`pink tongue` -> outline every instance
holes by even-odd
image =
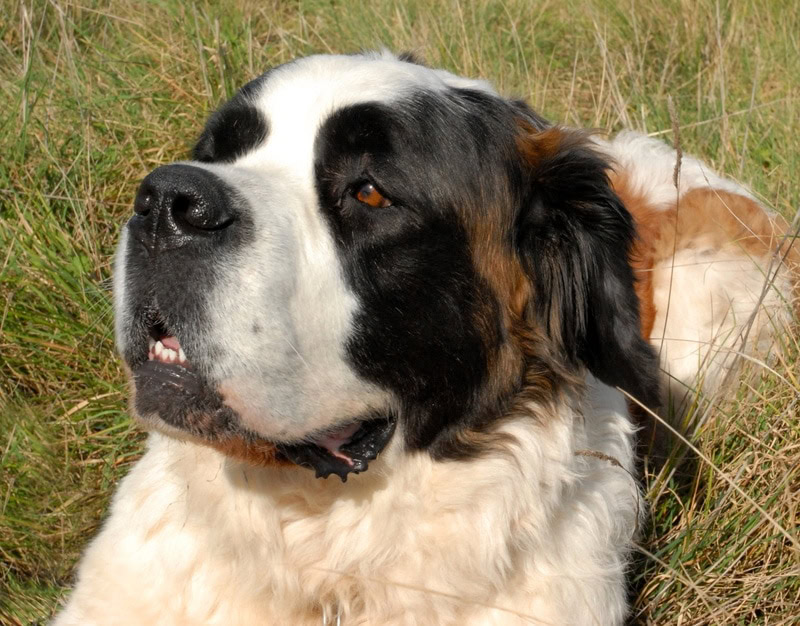
[[[180,344],[178,340],[175,336],[168,336],[161,339],[161,344],[166,348],[171,349],[177,352],[181,348]]]
[[[346,444],[359,428],[361,424],[355,423],[333,434],[327,435],[315,441],[318,445],[330,451],[332,455],[343,460],[352,466],[353,464],[352,460],[343,453],[339,451],[340,446]]]

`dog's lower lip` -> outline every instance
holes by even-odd
[[[176,389],[180,388],[186,396],[201,391],[202,383],[194,371],[179,364],[166,363],[158,360],[148,360],[141,364],[133,370],[133,375],[138,387],[144,385],[156,385]]]
[[[344,483],[350,473],[359,473],[366,470],[369,462],[377,458],[386,446],[393,435],[396,424],[396,417],[386,415],[379,417],[371,417],[360,422],[354,423],[353,432],[339,442],[338,441],[334,451],[328,446],[322,444],[324,436],[305,444],[279,444],[278,449],[282,456],[295,464],[315,470],[317,477],[326,478],[331,474],[337,474]]]

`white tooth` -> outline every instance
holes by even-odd
[[[165,348],[162,354],[162,358],[166,361],[171,363],[175,361],[177,356],[176,352],[173,349]]]
[[[154,351],[157,356],[161,355],[164,349],[164,347],[161,341],[160,340],[156,342],[154,347]]]
[[[186,362],[186,356],[184,351],[182,347],[180,347],[178,353],[179,362],[184,363]]]
[[[154,340],[151,338],[149,338],[148,341],[148,346],[149,350],[152,350],[154,348],[155,344],[155,340]]]

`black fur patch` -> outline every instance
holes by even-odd
[[[417,54],[413,52],[409,51],[406,51],[399,53],[397,58],[401,61],[411,63],[416,65],[425,66],[425,64]]]
[[[467,238],[459,213],[479,190],[478,172],[465,169],[463,163],[478,163],[477,159],[464,159],[465,151],[477,157],[482,139],[474,134],[470,119],[452,119],[452,107],[435,95],[421,93],[395,107],[364,103],[337,111],[321,126],[316,145],[316,175],[321,204],[332,229],[347,277],[362,304],[348,348],[350,360],[361,376],[395,392],[404,404],[402,417],[408,444],[413,448],[432,448],[448,431],[462,428],[476,418],[474,399],[487,376],[487,359],[502,338],[482,336],[476,328],[476,315],[498,305],[474,268]],[[394,205],[376,209],[358,202],[352,192],[366,181],[371,181]]]
[[[628,255],[635,234],[632,219],[611,188],[606,175],[607,164],[582,137],[532,167],[519,152],[519,118],[539,132],[551,125],[520,102],[509,102],[477,90],[452,89],[445,93],[419,92],[391,105],[360,104],[337,111],[321,126],[316,146],[316,177],[323,210],[331,226],[348,280],[362,304],[348,348],[351,362],[361,376],[395,392],[400,399],[407,442],[412,448],[426,448],[437,458],[459,456],[458,433],[467,428],[480,429],[499,417],[510,398],[477,398],[488,377],[488,363],[508,336],[501,322],[496,296],[475,271],[467,231],[471,220],[487,217],[506,227],[509,252],[521,256],[535,290],[529,323],[545,330],[545,340],[556,346],[553,368],[585,366],[604,383],[618,385],[650,404],[657,402],[657,357],[640,335],[638,307]],[[367,181],[394,203],[388,208],[373,208],[356,201],[352,192]],[[476,318],[497,319],[496,330],[477,331]],[[522,379],[505,388],[520,389]]]
[[[541,131],[552,126],[552,123],[535,111],[523,100],[513,100],[509,103],[514,109],[519,118],[527,121],[533,129]]]
[[[136,386],[135,405],[137,413],[142,416],[156,415],[167,424],[208,441],[222,441],[232,436],[244,434],[244,430],[238,426],[238,420],[233,410],[226,406],[218,392],[194,371],[174,364],[168,364],[156,361],[146,361],[132,371]]]
[[[530,166],[527,197],[518,215],[516,245],[534,284],[533,311],[565,356],[574,364],[581,362],[601,381],[612,386],[619,386],[650,406],[657,406],[659,400],[658,359],[653,349],[641,336],[638,300],[634,290],[634,276],[628,259],[635,235],[633,219],[611,187],[607,176],[608,164],[592,147],[585,134],[576,131],[556,130],[564,136],[558,149]]]
[[[235,96],[225,103],[211,115],[193,150],[193,159],[203,162],[231,162],[263,143],[267,138],[269,130],[268,122],[260,110],[253,105],[250,99],[268,75],[264,75],[250,82],[240,89]]]

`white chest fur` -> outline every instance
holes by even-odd
[[[636,526],[638,490],[627,471],[632,465],[631,431],[621,394],[591,380],[583,414],[565,409],[545,424],[526,418],[508,421],[502,429],[514,437],[497,452],[465,462],[434,462],[425,454],[407,454],[395,442],[367,472],[344,483],[314,479],[310,471],[253,469],[227,459],[212,450],[152,434],[147,452],[118,489],[110,518],[81,564],[78,586],[57,624],[323,624],[361,624],[529,624],[531,618],[554,623],[619,623],[624,616],[623,578],[628,544]],[[622,467],[574,452],[587,448],[618,459]]]

